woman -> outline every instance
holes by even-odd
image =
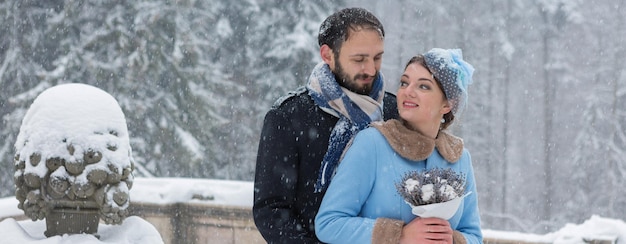
[[[416,56],[409,61],[401,78],[397,96],[398,111],[401,119],[375,123],[358,134],[339,165],[324,197],[315,221],[316,234],[321,241],[331,243],[442,243],[482,243],[476,189],[470,155],[463,147],[463,140],[452,135],[446,129],[464,108],[467,98],[467,87],[471,82],[473,67],[462,59],[461,50],[433,49],[423,55]],[[465,192],[473,192],[464,199],[455,215],[448,220],[436,218],[419,218],[412,214],[411,208],[396,191],[395,185],[407,171],[422,171],[435,168],[449,168],[466,176]]]

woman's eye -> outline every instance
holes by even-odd
[[[430,86],[425,84],[422,84],[418,87],[421,89],[426,90],[430,90]]]
[[[404,81],[400,81],[400,87],[405,87],[409,84],[408,83]]]

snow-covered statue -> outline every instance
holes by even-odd
[[[75,83],[55,86],[44,91],[36,98],[23,119],[15,145],[15,173],[16,197],[19,201],[19,206],[32,221],[46,219],[46,236],[81,233],[96,234],[100,218],[108,224],[120,224],[127,215],[130,202],[129,190],[132,186],[134,166],[125,117],[117,101],[108,93],[98,88],[88,85]]]

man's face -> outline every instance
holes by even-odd
[[[334,65],[330,65],[337,81],[344,87],[358,94],[367,95],[371,92],[374,80],[378,74],[380,69],[384,50],[384,44],[383,40],[378,32],[374,30],[361,29],[356,31],[350,30],[350,35],[347,41],[344,42],[340,49],[339,55],[333,54]]]

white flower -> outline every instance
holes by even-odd
[[[407,193],[409,193],[415,191],[420,184],[419,181],[418,181],[414,179],[407,179],[405,182],[405,188]]]
[[[458,197],[458,196],[453,187],[447,184],[445,184],[441,186],[440,191],[444,198],[450,200],[455,198]]]
[[[426,202],[430,200],[431,198],[435,193],[434,189],[434,185],[432,184],[429,184],[422,186],[422,201]]]

